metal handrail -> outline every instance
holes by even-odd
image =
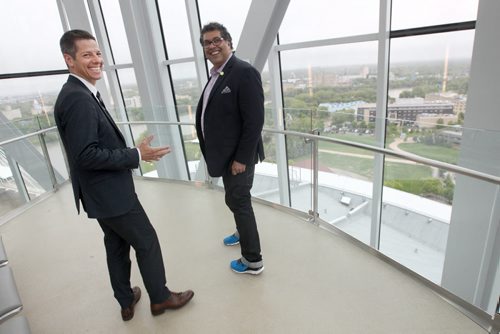
[[[52,131],[56,129],[56,125],[52,127],[40,130],[24,135],[13,138],[6,140],[0,142],[0,146],[2,146],[18,141],[22,140],[42,134]]]
[[[266,128],[262,129],[264,133],[271,133],[302,137],[302,138],[312,140],[319,140],[367,150],[373,152],[388,155],[423,164],[446,170],[485,181],[500,185],[500,177],[471,169],[435,160],[404,152],[398,152],[383,148],[360,143],[353,142],[335,138],[318,135],[287,130],[280,130]],[[133,122],[115,122],[119,125],[165,125],[180,126],[184,125],[191,126],[196,126],[191,122],[156,121],[135,121]],[[56,126],[36,131],[32,133],[10,139],[0,142],[1,146],[32,137],[52,131],[56,129]]]
[[[398,152],[383,148],[360,143],[353,142],[335,138],[312,134],[294,131],[265,128],[263,130],[264,133],[273,133],[300,137],[311,140],[319,140],[367,150],[373,152],[392,156],[419,163],[446,170],[485,181],[500,185],[500,177],[471,169],[435,160],[404,152]],[[155,125],[175,125],[173,126],[184,125],[195,126],[195,124],[191,122],[152,121],[144,121],[140,122],[117,122],[117,124],[126,125],[142,125],[146,124]]]

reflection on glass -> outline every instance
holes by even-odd
[[[3,36],[2,41],[2,61],[0,61],[0,73],[11,73],[63,69],[67,68],[60,51],[58,42],[63,33],[57,2],[52,0],[39,0],[35,1],[2,1],[0,13],[0,20],[2,27]]]
[[[478,5],[478,0],[439,0],[441,1],[427,0],[412,1],[404,0],[392,0],[392,16],[391,20],[392,30],[404,29],[427,26],[476,20]]]
[[[106,30],[108,34],[114,60],[114,64],[124,64],[132,62],[127,38],[120,6],[118,0],[108,0],[106,1],[100,1],[101,6],[106,26]]]
[[[168,59],[172,59],[188,57],[193,57],[193,52],[190,34],[185,2],[184,0],[159,0],[158,3],[160,15],[162,23],[163,34],[165,37],[165,42],[167,49]]]
[[[288,7],[279,31],[280,43],[282,44],[349,36],[356,35],[374,33],[378,32],[378,23],[379,1],[353,0],[348,2],[339,0],[316,0],[314,1],[291,1]]]
[[[234,49],[237,49],[238,42],[240,38],[241,34],[251,2],[250,0],[240,0],[236,1],[230,0],[219,0],[215,1],[211,0],[198,0],[198,6],[202,25],[215,21],[224,25],[228,30],[231,35]]]

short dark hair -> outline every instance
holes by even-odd
[[[219,31],[221,35],[222,38],[229,43],[230,48],[233,49],[232,40],[230,33],[228,31],[225,26],[217,22],[211,22],[209,23],[204,25],[201,30],[200,37],[200,42],[203,46],[203,35],[208,32],[215,31]]]
[[[74,30],[70,30],[64,33],[60,40],[60,49],[63,54],[69,54],[72,58],[76,58],[76,51],[75,42],[78,40],[86,40],[91,39],[95,41],[96,40],[94,36],[85,30],[80,30],[76,29]]]

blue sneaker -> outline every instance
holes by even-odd
[[[231,234],[233,235],[228,236],[225,238],[223,240],[224,245],[229,246],[238,245],[239,243],[239,236],[234,235],[236,234]]]
[[[230,265],[231,269],[236,273],[245,274],[257,275],[263,272],[264,268],[264,266],[262,266],[258,268],[251,268],[246,265],[242,263],[241,259],[237,259],[239,260],[233,260]]]

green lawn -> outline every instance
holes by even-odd
[[[372,156],[373,154],[369,151],[348,146],[340,144],[336,144],[323,141],[319,141],[319,149],[324,149],[336,151],[353,153],[360,154],[364,154]],[[335,134],[333,135],[325,135],[325,136],[347,141],[350,141],[363,144],[374,146],[375,140],[373,136],[364,135],[346,134]]]
[[[369,179],[373,178],[373,159],[362,158],[326,153],[319,153],[319,160],[320,164],[332,168],[334,172],[337,169],[360,175]],[[432,171],[430,167],[419,165],[405,164],[393,162],[387,162],[385,169],[385,180],[400,179],[426,179],[432,177]]]
[[[436,145],[430,145],[419,143],[401,143],[398,147],[403,150],[423,157],[428,158],[435,160],[453,164],[457,164],[458,158],[459,149],[449,148],[445,147]]]

